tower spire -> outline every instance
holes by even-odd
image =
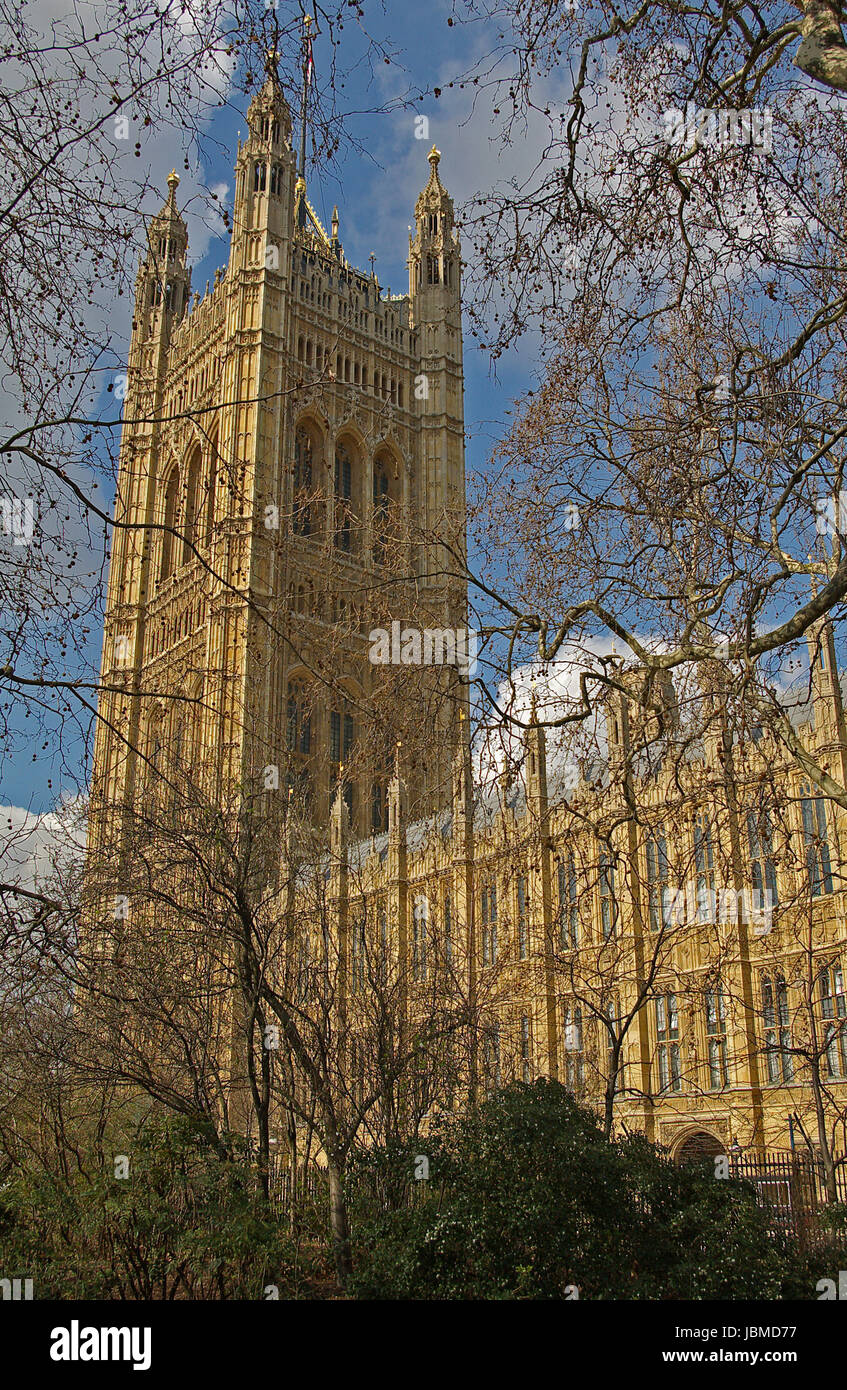
[[[308,95],[313,69],[312,42],[311,33],[312,17],[307,14],[304,18],[304,34],[303,79],[301,105],[300,138],[300,155],[298,173],[298,182],[305,184],[306,158],[307,104]]]

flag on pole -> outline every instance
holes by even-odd
[[[311,83],[314,66],[313,57],[313,51],[311,34],[307,30],[306,39],[306,49],[304,69],[305,80],[307,89]]]

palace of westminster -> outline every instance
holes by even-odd
[[[681,708],[670,681],[649,709],[639,697],[639,671],[621,668],[619,688],[603,698],[599,755],[572,768],[537,718],[526,721],[520,771],[484,789],[473,771],[467,683],[447,667],[373,666],[367,634],[397,621],[459,631],[467,621],[460,246],[435,147],[410,231],[408,294],[391,294],[344,258],[336,210],[327,231],[307,199],[303,155],[298,169],[288,108],[272,76],[250,104],[247,138],[238,146],[229,261],[202,297],[191,293],[187,235],[173,173],[138,272],[103,654],[103,681],[92,787],[92,850],[144,797],[151,778],[194,778],[212,796],[251,786],[296,805],[325,834],[328,925],[340,950],[350,1015],[369,984],[365,962],[386,947],[404,964],[406,1009],[429,1007],[437,982],[475,1001],[482,1019],[476,1067],[480,1086],[553,1075],[620,1126],[642,1130],[675,1153],[784,1148],[826,1134],[843,1151],[847,1093],[843,813],[806,783],[766,730],[732,731],[717,691],[703,691],[697,716]],[[847,782],[847,743],[832,632],[824,623],[810,633],[807,684],[791,718],[822,766]],[[351,1048],[351,1074],[368,1063]]]

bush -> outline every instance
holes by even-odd
[[[593,1112],[579,1105],[559,1083],[543,1079],[528,1085],[514,1083],[467,1115],[451,1123],[424,1148],[431,1160],[427,1200],[385,1211],[356,1224],[357,1269],[353,1287],[361,1298],[442,1299],[560,1299],[577,1295],[583,1299],[720,1299],[814,1297],[809,1268],[791,1244],[771,1234],[749,1184],[717,1180],[710,1171],[674,1165],[663,1152],[640,1136],[607,1141]],[[387,1156],[376,1154],[364,1163],[364,1171],[384,1168]]]
[[[27,1173],[8,1181],[0,1190],[0,1235],[4,1277],[33,1277],[36,1299],[261,1299],[266,1285],[277,1285],[281,1299],[295,1291],[295,1256],[288,1235],[271,1208],[259,1201],[248,1163],[221,1158],[205,1134],[181,1119],[151,1120],[123,1150],[131,1157],[129,1178],[116,1179],[112,1170],[100,1168],[90,1175],[78,1169],[65,1174]]]

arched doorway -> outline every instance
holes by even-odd
[[[684,1140],[676,1151],[675,1158],[677,1163],[701,1162],[705,1160],[713,1160],[716,1156],[726,1155],[724,1145],[711,1133],[701,1130],[690,1133]]]

